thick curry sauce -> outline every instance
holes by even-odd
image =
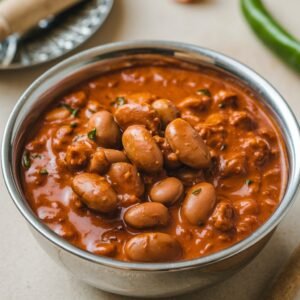
[[[66,240],[80,248],[93,253],[127,261],[161,261],[193,259],[227,248],[250,235],[271,216],[281,200],[287,179],[287,161],[284,144],[279,130],[268,110],[248,91],[225,77],[205,72],[178,69],[170,67],[155,67],[146,66],[126,69],[103,75],[83,83],[59,99],[48,109],[35,126],[36,130],[27,141],[24,149],[22,174],[24,193],[30,205],[41,221]]]

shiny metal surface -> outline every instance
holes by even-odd
[[[166,296],[175,295],[203,287],[228,277],[249,262],[263,247],[282,218],[290,207],[295,197],[300,181],[300,156],[295,155],[300,147],[300,132],[298,123],[286,102],[278,92],[266,81],[250,69],[232,59],[210,50],[187,44],[157,41],[129,42],[110,44],[85,51],[68,59],[49,70],[32,84],[19,100],[10,117],[4,134],[1,157],[4,178],[9,192],[17,207],[32,227],[34,235],[42,246],[48,253],[76,276],[85,282],[109,292],[143,297]],[[174,65],[186,68],[208,68],[213,71],[223,72],[226,77],[236,79],[245,87],[256,93],[258,98],[268,106],[281,128],[286,144],[290,164],[288,185],[281,203],[270,219],[248,238],[229,248],[211,255],[193,260],[169,263],[137,263],[123,262],[108,258],[97,256],[77,248],[58,236],[39,221],[28,205],[24,198],[20,184],[18,171],[22,146],[24,137],[32,124],[40,114],[43,109],[58,95],[68,88],[87,78],[112,70],[145,63],[163,65]]]
[[[102,25],[108,16],[112,8],[114,0],[86,0],[55,17],[40,21],[37,27],[31,30],[23,36],[16,34],[9,37],[0,44],[0,69],[17,69],[48,62],[66,54],[79,46],[94,34]]]

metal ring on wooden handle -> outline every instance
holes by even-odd
[[[5,0],[0,2],[0,41],[4,39],[8,36],[14,33],[23,33],[39,23],[39,21],[48,17],[52,15],[55,15],[81,1],[81,0],[15,0]]]
[[[300,246],[298,246],[293,253],[287,264],[276,279],[271,287],[262,299],[269,300],[296,300],[300,294]]]

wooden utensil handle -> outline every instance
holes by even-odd
[[[81,0],[15,0],[5,0],[0,3],[0,41],[4,39],[8,36],[14,33],[21,33],[25,32],[37,24],[41,20],[51,15],[54,15],[81,1]]]
[[[300,285],[300,245],[294,251],[286,266],[284,268],[274,282],[271,288],[270,288],[262,299],[269,300],[297,300],[296,295],[299,295]]]

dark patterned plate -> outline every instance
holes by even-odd
[[[19,38],[15,34],[0,44],[0,69],[16,69],[44,63],[62,56],[78,47],[94,34],[101,26],[104,22],[109,14],[112,8],[114,0],[89,0],[81,3],[54,18],[41,21],[38,27],[32,30],[23,37]]]

